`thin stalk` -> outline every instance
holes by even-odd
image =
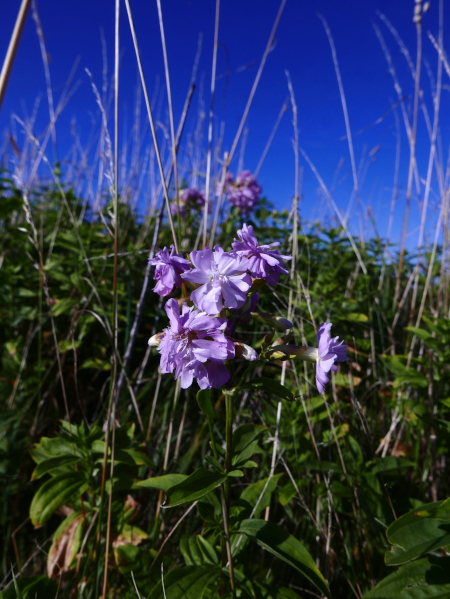
[[[427,174],[421,220],[419,238],[417,248],[418,255],[417,259],[415,280],[410,310],[409,325],[412,325],[418,292],[419,277],[420,269],[420,258],[425,230],[425,224],[428,205],[428,201],[431,188],[431,183],[438,131],[440,102],[442,85],[442,61],[438,57],[438,65],[437,82],[434,100],[434,113],[433,124]],[[439,41],[441,47],[443,43],[443,4],[441,0],[439,7],[440,14]]]
[[[234,575],[228,525],[229,521],[230,499],[230,486],[229,479],[227,479],[224,484],[224,491],[222,497],[222,508],[224,521],[225,539],[229,567],[231,588],[234,596],[235,591],[234,580]],[[232,436],[233,414],[233,405],[234,397],[233,393],[225,393],[226,417],[226,454],[225,458],[226,464],[226,469],[227,475],[232,469]]]
[[[22,0],[22,1],[11,38],[0,75],[0,111],[2,105],[15,57],[18,47],[23,29],[31,2],[31,0]]]
[[[323,24],[331,49],[334,66],[338,83],[342,106],[343,110],[346,129],[346,133],[351,161],[355,196],[359,207],[360,204],[359,187],[353,144],[346,100],[339,67],[336,50],[333,38],[327,22],[323,16],[319,14],[319,17]]]
[[[161,1],[157,0],[157,4],[163,53],[168,101],[172,148],[172,153],[174,172],[174,181],[177,212],[177,224],[178,242],[181,246],[181,228],[180,209],[178,185],[177,153],[175,138],[173,111],[170,82],[169,70],[166,45],[165,39],[163,18],[162,16]]]
[[[416,64],[413,121],[410,140],[410,156],[406,197],[406,205],[400,251],[399,258],[398,271],[394,296],[393,303],[395,307],[400,293],[401,278],[403,267],[405,249],[407,232],[409,217],[412,189],[413,176],[415,164],[415,153],[418,113],[418,105],[420,93],[420,79],[422,56],[422,27],[421,22],[416,24],[417,36],[417,53]]]
[[[116,0],[115,5],[115,49],[114,98],[115,102],[114,113],[114,232],[114,259],[113,282],[113,318],[112,329],[113,351],[113,367],[110,385],[110,394],[108,412],[112,412],[111,466],[110,471],[110,488],[109,492],[106,537],[105,560],[102,598],[106,599],[108,580],[108,559],[111,529],[114,461],[115,425],[115,409],[114,394],[116,389],[118,344],[118,300],[117,287],[118,253],[119,217],[118,202],[118,160],[119,128],[119,32],[120,0]],[[103,467],[106,471],[108,452],[108,444],[105,438],[105,451]],[[110,417],[108,413],[108,422]]]
[[[208,133],[208,146],[205,195],[204,223],[203,230],[203,248],[206,248],[207,229],[207,225],[209,209],[209,200],[210,188],[211,170],[212,148],[212,137],[213,123],[216,70],[218,39],[219,18],[220,10],[220,0],[216,0],[215,29],[214,40],[213,57],[211,83],[211,96]]]
[[[289,95],[284,102],[271,133],[262,154],[257,166],[254,172],[254,176],[257,177],[267,154],[270,147],[272,143],[282,118],[284,114],[288,109],[289,99]]]
[[[168,466],[173,427],[174,416],[176,408],[180,393],[181,383],[181,378],[177,378],[172,409],[167,436],[165,453],[163,467],[163,474],[165,474],[167,470]],[[163,493],[161,490],[158,497],[158,502],[156,510],[154,526],[155,533],[159,524],[159,518]]]
[[[147,291],[150,281],[151,266],[149,262],[155,255],[160,229],[162,224],[164,203],[163,203],[159,212],[154,231],[153,238],[145,273],[144,280],[131,329],[130,337],[123,359],[123,364],[117,386],[116,402],[120,401],[119,400],[123,385],[125,381],[127,367],[131,358],[145,301]],[[185,124],[195,85],[191,83],[186,99],[181,119],[179,124],[175,146],[177,152],[178,150]],[[167,176],[168,185],[170,183],[174,163],[173,161]]]
[[[163,166],[151,109],[148,93],[139,50],[130,4],[129,0],[125,0],[130,27],[132,36],[142,85],[152,134],[158,165],[160,173],[167,210],[170,225],[175,249],[176,253],[179,253],[179,247],[177,237],[171,212],[170,204]]]
[[[251,106],[267,57],[272,47],[278,25],[287,0],[281,0],[280,6],[277,14],[257,73],[239,126],[230,151],[225,158],[223,170],[223,183],[227,173],[235,152]],[[218,220],[220,204],[224,193],[224,186],[222,183],[221,187],[221,191],[218,199],[215,218],[211,232],[209,246],[213,247]]]

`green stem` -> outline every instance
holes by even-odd
[[[230,494],[230,484],[228,478],[223,485],[222,505],[225,534],[225,539],[229,565],[231,589],[234,597],[235,595],[234,576],[230,542],[229,531]],[[225,393],[226,415],[226,469],[227,475],[232,469],[232,435],[233,413],[233,408],[234,394],[229,392]]]
[[[212,451],[215,458],[216,459],[218,459],[218,455],[215,440],[214,434],[213,433],[212,422],[209,416],[207,416],[207,420],[210,434]]]

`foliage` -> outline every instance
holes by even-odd
[[[142,597],[162,597],[161,564],[167,598],[231,596],[222,507],[224,489],[229,506],[229,532],[237,597],[293,599],[310,592],[341,598],[354,596],[352,588],[366,597],[445,597],[450,585],[445,548],[449,546],[448,475],[450,391],[448,301],[448,279],[437,272],[420,320],[410,292],[400,307],[394,300],[397,262],[386,263],[383,239],[355,240],[368,274],[362,273],[353,249],[342,229],[300,226],[294,280],[285,279],[275,292],[261,290],[261,310],[286,317],[291,289],[293,332],[288,343],[314,345],[316,326],[326,320],[333,321],[337,334],[349,344],[350,362],[334,375],[325,395],[316,394],[312,369],[294,359],[257,363],[250,379],[243,363],[236,362],[231,373],[233,384],[242,384],[232,397],[235,421],[231,449],[231,468],[227,468],[225,394],[214,390],[194,395],[194,387],[179,394],[171,375],[158,376],[159,357],[152,351],[146,356],[148,338],[167,325],[159,298],[148,292],[120,397],[116,400],[113,479],[111,484],[112,431],[106,434],[109,387],[114,365],[110,324],[113,320],[113,262],[110,213],[91,214],[79,197],[62,183],[33,190],[26,213],[23,196],[6,173],[1,184],[0,287],[1,338],[0,427],[1,518],[3,597],[15,597],[12,563],[22,597],[53,597],[60,579],[58,597],[96,597],[106,567],[109,571],[109,596],[136,597],[131,572]],[[140,219],[121,201],[118,269],[118,347],[122,357],[129,342],[157,216]],[[287,241],[286,218],[264,200],[248,219],[262,242]],[[242,321],[236,338],[262,350],[278,336],[268,324],[251,318]],[[238,211],[232,210],[217,233],[217,242],[228,249],[242,220]],[[193,248],[200,224],[197,214],[184,218],[182,247]],[[401,292],[417,263],[406,256]],[[423,293],[428,263],[419,264],[418,297]],[[106,516],[111,492],[110,546],[107,559]],[[162,227],[157,246],[170,246],[170,231]],[[36,227],[41,264],[29,216]],[[280,443],[271,466],[275,436]]]

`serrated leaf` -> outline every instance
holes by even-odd
[[[316,566],[315,562],[310,554],[303,544],[293,536],[280,527],[270,522],[264,520],[248,519],[241,522],[237,534],[244,534],[251,540],[257,543],[275,556],[284,561],[301,573],[325,595],[330,598],[331,596],[325,580]]]
[[[34,526],[39,526],[45,523],[58,508],[65,504],[78,498],[85,492],[88,487],[84,474],[80,472],[71,472],[56,476],[45,482],[33,497],[30,508],[30,518]]]

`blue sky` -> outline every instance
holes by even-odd
[[[356,164],[365,154],[368,168],[361,191],[361,201],[364,208],[371,204],[379,233],[385,234],[393,183],[396,140],[395,118],[393,111],[378,125],[369,127],[398,101],[383,53],[372,25],[377,22],[392,55],[409,111],[415,87],[408,66],[392,35],[377,15],[377,11],[384,13],[398,31],[414,61],[416,52],[416,32],[412,19],[414,1],[370,0],[288,0],[277,32],[275,48],[270,54],[249,115],[244,167],[254,171],[288,92],[285,71],[290,72],[298,107],[300,145],[309,155],[327,185],[331,187],[339,162],[343,160],[334,197],[343,213],[347,210],[353,188],[343,114],[330,48],[319,13],[325,17],[333,35],[346,96],[352,133],[369,128],[354,138]],[[100,30],[104,31],[110,75],[113,67],[114,33],[114,0],[46,2],[37,3],[49,55],[52,83],[56,103],[77,56],[81,58],[74,80],[80,84],[57,123],[58,156],[66,156],[72,144],[71,126],[74,122],[82,145],[88,142],[97,108],[85,67],[90,70],[99,88],[102,84],[102,48]],[[220,19],[215,131],[225,122],[224,149],[231,146],[279,5],[276,0],[222,0]],[[175,121],[179,120],[190,78],[200,32],[204,35],[197,80],[198,84],[186,136],[194,132],[200,96],[208,111],[215,8],[214,0],[163,0],[162,4],[170,69]],[[14,112],[22,118],[31,113],[36,99],[41,93],[35,132],[42,132],[49,120],[44,73],[35,26],[30,11],[0,116],[1,144],[11,129],[11,116]],[[279,208],[288,207],[294,192],[294,158],[291,141],[293,134],[291,112],[286,112],[259,176],[265,195]],[[164,87],[164,72],[156,4],[153,0],[131,2],[147,81],[152,95],[158,75]],[[134,117],[137,81],[137,70],[125,7],[121,5],[121,63],[120,96],[121,136],[130,131]],[[318,191],[318,183],[305,161],[300,159],[304,169],[302,215],[306,218],[329,218],[331,214]],[[428,31],[438,37],[438,2],[434,0],[423,22],[424,57],[436,77],[437,54],[427,36]],[[397,203],[394,233],[397,238],[404,208],[409,152],[402,117],[398,111],[402,132],[401,144],[400,195]],[[3,0],[0,4],[0,57],[4,57],[19,5],[18,0]],[[447,159],[449,138],[449,79],[444,72],[440,119],[444,165]],[[430,140],[421,116],[418,131],[418,159],[421,176],[425,178]],[[432,116],[431,81],[424,65],[422,80],[424,99]],[[418,223],[417,197],[413,194],[413,215],[410,227],[412,240]],[[357,208],[354,202],[350,210],[352,226],[357,230]],[[431,196],[429,231],[433,229],[433,208],[439,201]],[[160,119],[166,120],[165,98],[160,95]],[[450,6],[446,2],[444,21],[450,18]],[[366,156],[378,146],[374,161]],[[231,170],[236,171],[239,156],[239,149]],[[47,153],[52,161],[51,146]]]

